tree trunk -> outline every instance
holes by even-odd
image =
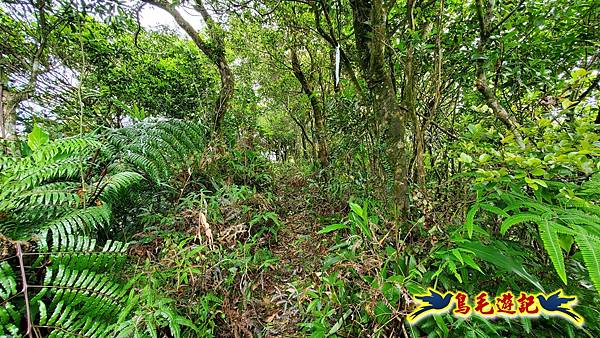
[[[484,98],[486,103],[492,110],[497,118],[504,123],[514,136],[516,141],[520,148],[526,148],[519,130],[519,125],[513,116],[509,114],[507,110],[498,101],[493,89],[489,88],[485,72],[485,59],[484,54],[491,32],[491,23],[493,16],[493,2],[487,0],[485,6],[482,0],[476,0],[477,12],[480,29],[480,37],[478,45],[478,54],[476,66],[476,87]]]
[[[425,183],[424,152],[424,136],[420,121],[417,115],[416,108],[416,82],[414,66],[414,47],[411,38],[408,38],[407,45],[406,56],[404,70],[405,83],[403,105],[406,109],[413,122],[413,126],[415,134],[415,162],[417,183],[420,189],[424,191]],[[407,0],[407,20],[408,26],[411,31],[415,30],[414,19],[414,10],[415,0]]]
[[[405,216],[408,209],[408,198],[407,194],[408,188],[405,146],[405,117],[404,113],[398,104],[390,70],[386,61],[385,53],[389,40],[386,34],[386,20],[387,14],[382,0],[351,0],[355,41],[362,75],[366,82],[370,93],[373,109],[376,115],[377,121],[374,127],[378,127],[384,138],[387,157],[393,170],[393,192],[394,202],[401,214]]]
[[[16,110],[21,101],[22,101],[28,96],[21,93],[15,93],[5,88],[0,84],[0,95],[1,100],[0,105],[1,112],[0,121],[0,139],[15,140],[16,138]]]
[[[5,121],[4,100],[4,88],[2,84],[0,84],[0,139],[5,139],[7,134],[6,132]]]
[[[301,85],[303,91],[309,100],[312,107],[315,130],[315,145],[317,149],[320,167],[323,169],[328,166],[328,151],[327,142],[325,134],[325,117],[320,103],[309,82],[301,68],[301,66],[297,54],[297,52],[293,46],[291,49],[291,55],[292,69],[295,76]]]
[[[219,71],[221,84],[219,94],[214,106],[214,118],[213,125],[215,134],[220,135],[224,118],[229,106],[229,102],[234,93],[235,82],[233,74],[226,59],[224,39],[224,31],[211,17],[201,0],[196,0],[194,7],[202,15],[203,19],[207,26],[211,39],[210,43],[204,41],[198,33],[188,21],[184,19],[174,6],[169,3],[162,0],[141,0],[158,7],[168,12],[175,20],[178,25],[184,30],[197,46],[213,63]]]

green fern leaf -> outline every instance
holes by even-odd
[[[538,222],[538,226],[540,237],[542,241],[543,245],[551,260],[559,276],[565,285],[567,284],[567,278],[565,268],[564,259],[556,230],[553,228],[551,223],[546,220],[542,220],[541,222]]]
[[[575,239],[581,251],[582,256],[592,283],[598,292],[600,294],[600,238],[588,234],[586,230],[581,227],[577,226],[575,228],[577,232]]]
[[[143,176],[135,172],[127,171],[123,172],[120,172],[108,178],[106,182],[104,183],[102,192],[100,196],[100,200],[107,202],[113,202],[117,200],[124,192],[131,188],[142,180]]]
[[[520,223],[529,222],[533,222],[537,224],[543,222],[543,218],[538,215],[531,213],[525,213],[521,214],[512,215],[503,221],[500,227],[501,234],[505,234],[512,226]]]
[[[480,208],[497,215],[505,217],[509,217],[509,215],[506,211],[495,206],[487,203],[481,203],[480,206]]]
[[[468,237],[471,238],[474,230],[474,218],[480,206],[481,205],[477,203],[472,206],[467,213],[466,217],[465,226],[467,230],[468,234]]]
[[[6,260],[0,263],[0,297],[4,300],[8,299],[11,296],[17,293],[17,288],[16,277],[14,272]]]

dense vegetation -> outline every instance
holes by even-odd
[[[130,1],[6,0],[0,6],[0,337],[247,337],[260,336],[367,337],[600,337],[600,88],[600,12],[597,0],[500,1],[262,0],[140,0]],[[585,320],[583,327],[556,316],[488,319],[475,315],[463,319],[450,313],[432,315],[411,326],[406,317],[418,306],[414,297],[430,289],[476,295],[483,290],[493,298],[507,291],[537,294],[559,290],[579,298],[575,309]],[[141,26],[140,18],[148,7],[156,7],[179,28]]]

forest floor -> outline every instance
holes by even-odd
[[[335,207],[318,201],[308,201],[307,190],[311,190],[307,185],[306,180],[292,177],[285,184],[281,184],[276,190],[278,215],[282,223],[277,237],[277,241],[271,245],[270,249],[277,261],[270,270],[265,270],[261,280],[261,286],[255,298],[256,323],[262,330],[262,334],[267,337],[281,337],[300,336],[302,318],[299,306],[306,300],[306,293],[320,283],[323,259],[327,254],[331,243],[328,236],[318,234],[329,218],[335,214]],[[314,209],[315,202],[321,206]],[[310,196],[323,196],[317,193]]]

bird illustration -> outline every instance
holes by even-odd
[[[543,309],[549,312],[559,312],[573,319],[577,323],[581,322],[582,318],[579,314],[575,313],[568,305],[568,304],[577,300],[577,297],[566,297],[562,294],[562,290],[558,290],[547,297],[541,294],[536,296],[540,304]]]
[[[449,292],[445,294],[440,293],[432,289],[428,289],[430,295],[414,296],[418,299],[422,301],[422,302],[416,310],[408,316],[409,322],[415,322],[420,316],[429,311],[433,311],[438,313],[444,310],[450,306],[452,300],[453,294]]]

